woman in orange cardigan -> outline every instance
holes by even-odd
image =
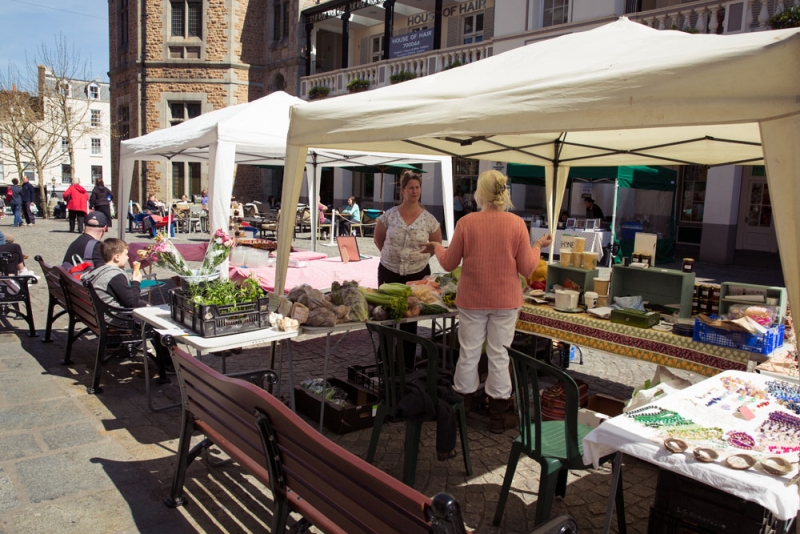
[[[440,243],[428,243],[423,250],[435,254],[442,267],[448,272],[463,264],[455,302],[459,310],[459,327],[458,331],[460,351],[454,379],[456,391],[469,398],[479,387],[478,364],[485,341],[490,371],[484,388],[489,397],[490,431],[501,434],[506,428],[505,414],[512,389],[509,371],[509,356],[504,346],[512,344],[518,310],[521,306],[523,298],[519,274],[528,278],[538,264],[542,248],[550,245],[552,239],[549,234],[540,238],[531,247],[529,234],[523,219],[507,211],[513,207],[507,185],[507,177],[498,171],[490,170],[479,175],[475,197],[481,211],[467,214],[459,220],[449,247],[445,249]]]

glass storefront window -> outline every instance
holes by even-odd
[[[701,223],[703,220],[707,175],[707,168],[703,166],[690,165],[683,168],[684,172],[683,186],[681,198],[680,221],[685,222]]]

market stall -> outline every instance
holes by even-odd
[[[787,405],[785,384],[756,374],[728,371],[607,421],[588,434],[583,440],[584,462],[597,466],[599,458],[617,451],[631,455],[668,471],[680,474],[729,494],[760,504],[774,514],[776,519],[786,521],[796,517],[800,503],[798,488],[789,483],[795,473],[797,453],[800,449],[796,436],[800,429],[800,419]],[[686,502],[681,512],[695,524],[709,515],[709,509],[704,510],[702,501]],[[759,523],[745,525],[744,509],[739,506],[727,511],[726,522],[737,525],[736,531],[748,531],[749,527],[760,527]],[[744,406],[749,415],[743,416],[739,406]],[[791,386],[794,396],[798,394],[797,386]],[[609,520],[604,531],[608,532]]]
[[[230,201],[236,164],[280,166],[284,165],[290,108],[302,100],[279,91],[252,102],[215,110],[169,128],[156,131],[140,137],[122,141],[120,151],[120,183],[117,199],[117,213],[125,213],[129,200],[135,162],[140,160],[171,162],[203,162],[209,164],[209,225],[211,229],[228,228],[230,213]],[[312,149],[306,154],[304,167],[307,173],[309,198],[317,198],[322,167],[347,167],[384,165],[440,163],[446,228],[452,233],[452,171],[449,157],[432,155],[407,155],[394,153],[388,154],[355,150]],[[317,211],[312,209],[312,245],[316,246]],[[167,179],[167,197],[171,198],[171,181]],[[124,239],[124,225],[120,225],[119,237]],[[283,221],[295,221],[293,213]],[[283,199],[282,206],[289,206],[288,199]],[[302,173],[297,178],[299,187],[302,182]],[[296,199],[290,204],[296,210]],[[285,223],[290,230],[292,225]]]
[[[301,104],[293,108],[287,144],[286,176],[300,178],[309,147],[446,154],[481,159],[545,166],[549,227],[555,227],[570,167],[681,164],[720,165],[766,163],[770,189],[783,192],[773,199],[779,245],[785,262],[793,262],[800,244],[800,226],[795,215],[800,196],[800,106],[796,95],[800,79],[800,30],[794,29],[719,36],[655,30],[624,18],[593,30],[562,35],[429,76],[375,90]],[[784,271],[791,302],[800,302],[800,272],[790,263]],[[300,196],[299,183],[287,179],[283,195],[288,206]],[[278,268],[277,288],[284,287],[285,260]]]

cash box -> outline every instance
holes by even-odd
[[[657,312],[645,312],[637,310],[627,309],[616,309],[611,312],[610,318],[611,322],[642,328],[649,328],[659,323],[660,321],[660,314]]]

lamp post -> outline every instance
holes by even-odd
[[[56,180],[56,178],[52,176],[51,181],[52,186],[51,191],[51,198],[57,198],[55,190]]]

